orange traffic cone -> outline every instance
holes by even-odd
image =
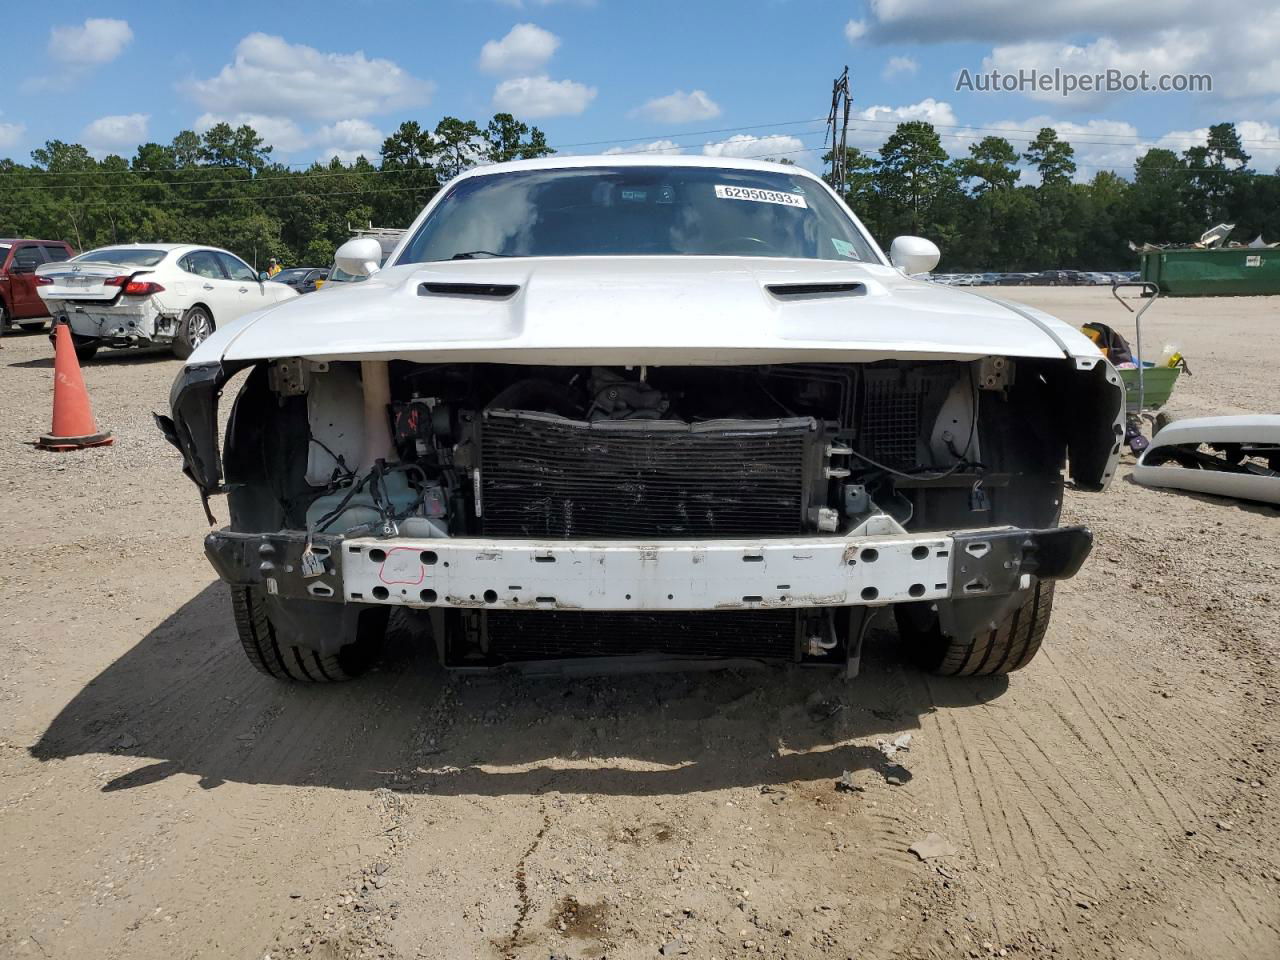
[[[112,444],[114,439],[111,433],[98,431],[73,345],[69,327],[66,323],[57,323],[55,332],[54,393],[52,428],[50,433],[40,436],[35,445],[43,450],[65,451]]]

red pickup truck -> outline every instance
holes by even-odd
[[[44,302],[37,293],[35,271],[40,265],[51,262],[68,260],[76,254],[64,241],[0,238],[0,334],[7,333],[11,324],[16,323],[24,330],[40,330],[49,314]]]

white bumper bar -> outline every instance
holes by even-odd
[[[855,538],[813,537],[792,540],[720,541],[704,544],[680,541],[584,543],[469,539],[350,539],[341,544],[342,585],[345,601],[422,607],[614,610],[718,610],[888,604],[902,601],[940,599],[950,596],[953,541],[949,536],[926,534]]]

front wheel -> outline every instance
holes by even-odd
[[[281,617],[273,615],[266,598],[252,587],[231,586],[234,621],[240,642],[249,660],[257,670],[276,679],[303,682],[334,682],[352,679],[367,671],[377,658],[385,636],[388,610],[384,608],[363,612],[353,618],[355,625],[348,642],[337,649],[336,653],[322,654],[308,646],[299,645],[291,630],[298,629],[281,622]]]
[[[895,612],[901,638],[921,667],[935,674],[945,676],[965,676],[1006,674],[1026,666],[1038,652],[1051,616],[1054,591],[1054,581],[1038,581],[1034,586],[1024,591],[1018,604],[991,629],[984,630],[971,637],[954,638],[943,633],[937,613],[929,614],[920,609],[921,605],[897,606]]]
[[[173,352],[178,359],[186,360],[196,348],[214,332],[215,327],[212,315],[202,306],[198,305],[190,308],[183,315],[178,324],[172,346]]]

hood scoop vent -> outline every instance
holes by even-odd
[[[822,282],[771,284],[765,287],[774,297],[784,301],[797,300],[843,298],[848,297],[857,297],[866,295],[866,288],[863,283],[854,281]]]
[[[439,296],[496,299],[506,299],[514,295],[519,289],[519,285],[511,284],[465,282],[424,282],[419,285],[418,292],[419,296]]]

